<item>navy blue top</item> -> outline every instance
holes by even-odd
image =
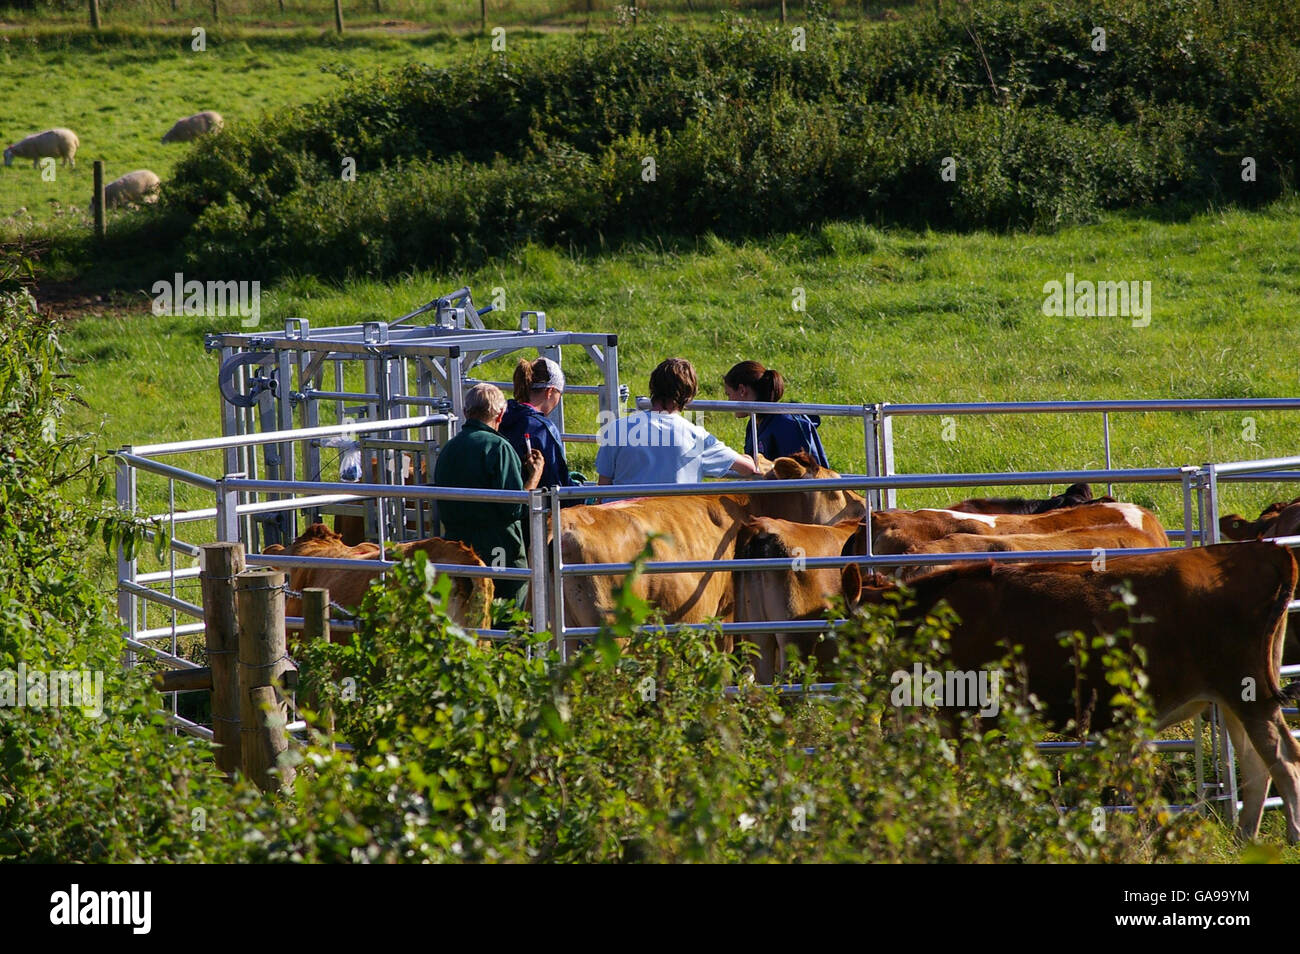
[[[538,487],[569,486],[571,481],[560,433],[554,423],[533,406],[510,399],[498,432],[512,445],[522,461],[527,455],[526,434],[533,448],[542,452],[545,461]]]
[[[770,460],[791,456],[800,451],[805,451],[823,467],[830,467],[817,431],[820,424],[820,416],[788,414],[761,414],[757,416],[758,451]],[[754,453],[752,432],[747,423],[745,430],[745,452],[752,457]]]

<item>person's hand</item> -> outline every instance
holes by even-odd
[[[545,462],[544,458],[540,450],[533,448],[529,454],[522,462],[522,473],[524,485],[524,489],[535,489],[539,484]]]
[[[754,458],[757,474],[765,477],[770,471],[774,463],[759,452]]]

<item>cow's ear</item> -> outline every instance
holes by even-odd
[[[774,479],[789,480],[802,478],[806,470],[798,462],[788,457],[782,457],[773,462],[768,477]]]
[[[851,610],[860,605],[863,587],[863,582],[860,567],[856,564],[849,564],[843,568],[841,574],[842,592],[846,603],[846,607]]]

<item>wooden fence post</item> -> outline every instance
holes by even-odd
[[[303,643],[310,644],[318,641],[329,642],[331,638],[329,591],[325,588],[305,588],[302,592],[303,632]],[[306,706],[317,713],[319,725],[332,737],[334,730],[334,714],[328,703],[321,710],[319,698],[313,696],[306,701]]]
[[[99,6],[98,0],[89,0],[90,20],[91,27],[96,30],[100,29],[101,24]]]
[[[480,30],[483,34],[487,32],[487,0],[480,0]]]
[[[208,660],[212,673],[212,708],[214,741],[217,746],[215,757],[218,768],[229,776],[240,768],[240,721],[237,660],[238,634],[235,593],[235,577],[246,569],[243,543],[207,543],[201,547],[201,584],[205,621],[205,637]]]
[[[344,31],[343,17],[341,0],[334,0],[334,8],[336,32],[341,35]]]
[[[787,20],[787,5],[786,0],[780,0],[780,10],[779,15],[781,24],[785,24]]]
[[[288,749],[288,711],[286,699],[278,688],[283,674],[293,669],[286,656],[284,609],[284,573],[276,570],[252,569],[243,572],[236,578],[236,599],[239,624],[239,662],[241,733],[241,756],[244,774],[264,790],[274,790],[290,783],[294,775],[293,768],[277,766],[278,756]]]
[[[94,231],[96,239],[102,241],[106,236],[106,219],[104,181],[104,160],[93,160],[93,196],[92,196]]]
[[[218,0],[211,0],[212,11],[212,15],[214,22],[219,20],[219,9]]]

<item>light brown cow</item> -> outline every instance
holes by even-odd
[[[956,533],[983,535],[999,535],[1033,533],[1049,533],[1114,525],[1125,525],[1156,535],[1163,533],[1163,527],[1153,513],[1134,504],[1107,501],[1084,504],[1036,515],[977,514],[937,509],[879,511],[872,513],[873,554],[906,553],[912,547]],[[855,552],[861,552],[860,540]]]
[[[756,515],[775,516],[803,523],[829,524],[848,519],[861,520],[866,511],[861,496],[848,490],[741,495],[697,495],[620,500],[605,504],[567,508],[561,513],[561,545],[564,564],[630,563],[640,554],[651,534],[662,534],[653,544],[654,561],[726,560],[733,557],[739,526]],[[642,574],[634,591],[661,611],[667,623],[702,622],[712,618],[731,620],[734,616],[734,588],[730,571],[703,573]],[[614,589],[622,584],[623,576],[565,577],[565,623],[569,626],[599,626],[614,609]],[[806,479],[839,477],[804,455],[776,460],[766,479]]]
[[[328,588],[331,601],[345,607],[358,607],[373,582],[383,570],[379,567],[350,570],[314,567],[289,569],[289,588],[300,594],[304,588]],[[297,556],[376,561],[382,557],[377,543],[365,542],[354,547],[347,546],[339,535],[321,523],[309,525],[288,549],[275,544],[264,548],[267,554],[281,553]],[[448,609],[452,620],[464,626],[475,628],[489,628],[494,585],[490,578],[454,577]],[[400,552],[402,559],[410,558],[417,552],[424,552],[433,563],[485,566],[472,549],[463,543],[435,538],[395,543],[390,546]],[[285,615],[292,618],[303,615],[300,597],[290,595],[286,600]]]
[[[811,525],[773,518],[761,517],[746,522],[739,532],[736,548],[736,559],[776,558],[790,560],[790,568],[777,571],[736,571],[734,577],[737,621],[807,620],[821,618],[832,597],[840,593],[840,572],[839,568],[803,569],[799,562],[809,558],[837,556],[861,523],[856,520],[845,520],[829,526]],[[785,651],[790,642],[797,645],[803,658],[815,653],[820,663],[826,666],[834,655],[833,644],[821,633],[760,635],[747,636],[760,650],[755,670],[757,682],[768,684],[786,666]]]
[[[1239,819],[1243,837],[1256,837],[1270,779],[1276,784],[1286,807],[1288,840],[1300,843],[1300,747],[1291,736],[1281,710],[1287,699],[1280,686],[1279,671],[1288,604],[1296,587],[1296,562],[1287,548],[1255,541],[1113,558],[1100,573],[1084,565],[997,566],[985,564],[935,572],[912,581],[916,601],[904,614],[911,621],[945,600],[959,615],[943,665],[959,671],[976,671],[1002,658],[1007,644],[1024,646],[1027,688],[1045,704],[1048,720],[1063,728],[1079,710],[1111,695],[1095,652],[1081,676],[1083,693],[1076,702],[1074,669],[1069,651],[1057,639],[1061,632],[1114,633],[1127,622],[1114,609],[1114,586],[1127,582],[1137,600],[1136,611],[1148,619],[1132,626],[1135,641],[1146,649],[1149,686],[1161,728],[1190,718],[1211,702],[1221,706],[1242,766],[1244,808]],[[842,576],[848,605],[880,602],[893,585],[865,587],[858,566],[848,566]],[[1091,717],[1094,729],[1110,725],[1111,713],[1104,702]]]
[[[1121,524],[1116,525],[1048,533],[1011,534],[995,536],[959,533],[912,546],[905,553],[912,554],[1072,550],[1098,551],[1166,547],[1170,545],[1166,533],[1161,529],[1155,532]],[[905,566],[899,575],[904,581],[952,564]]]

